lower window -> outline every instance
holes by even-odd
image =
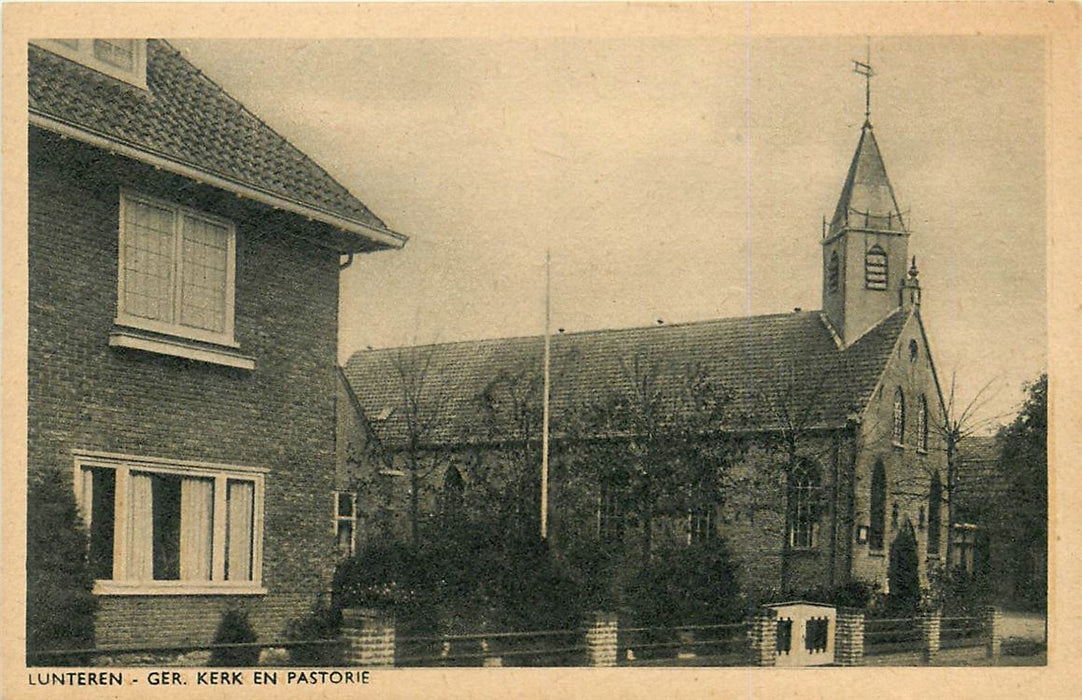
[[[88,557],[98,593],[203,593],[214,591],[260,592],[263,494],[264,469],[114,456],[89,455],[76,458],[76,476],[81,509],[89,537]]]

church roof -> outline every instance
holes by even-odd
[[[840,427],[862,411],[876,387],[896,342],[911,313],[900,308],[851,345],[841,349],[819,311],[722,319],[684,324],[560,334],[551,339],[551,408],[554,434],[559,434],[561,421],[578,409],[591,407],[627,390],[628,364],[636,359],[656,375],[656,384],[662,391],[685,380],[688,367],[697,367],[731,394],[722,430],[763,431],[782,428],[784,413],[796,414],[804,427]],[[542,371],[543,337],[535,336],[359,351],[345,364],[344,372],[381,438],[394,444],[409,436],[403,404],[404,386],[419,399],[423,442],[443,443],[469,442],[478,418],[481,399],[495,379],[504,378],[538,387]]]
[[[900,233],[907,232],[870,123],[866,120],[831,222],[829,236],[847,227],[878,230]]]
[[[253,197],[279,207],[331,225],[339,232],[326,242],[346,252],[401,246],[406,237],[393,232],[330,174],[231,97],[163,40],[148,40],[146,48],[146,90],[140,89],[33,45],[29,47],[28,87],[31,124],[99,145],[125,155]]]

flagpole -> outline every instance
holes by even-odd
[[[543,376],[543,415],[542,438],[541,492],[540,501],[540,533],[542,540],[547,539],[548,521],[548,475],[549,461],[550,385],[550,360],[551,350],[550,325],[551,303],[551,258],[550,251],[546,250],[546,269],[544,343]]]

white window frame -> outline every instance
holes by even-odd
[[[98,72],[142,89],[147,89],[146,74],[146,39],[126,38],[134,42],[133,68],[126,69],[98,58],[95,52],[95,38],[73,38],[69,39],[49,39],[35,40],[31,42],[51,52],[92,69]]]
[[[333,529],[333,535],[337,552],[338,538],[338,531],[340,523],[347,522],[350,524],[350,539],[348,556],[352,557],[356,552],[357,519],[357,506],[358,500],[356,492],[340,490],[333,491],[334,498],[333,507],[334,516],[332,525]],[[339,497],[347,494],[350,498],[352,514],[343,515],[339,508]]]
[[[712,541],[717,538],[717,506],[706,502],[702,502],[692,507],[687,514],[687,536],[686,541],[688,546]]]
[[[89,527],[91,514],[87,499],[92,495],[83,490],[83,473],[87,468],[114,469],[116,474],[113,545],[113,579],[95,581],[93,592],[99,595],[196,595],[219,594],[266,594],[266,589],[262,585],[265,474],[269,472],[268,468],[250,466],[230,465],[98,452],[75,452],[74,467],[76,499],[85,524]],[[125,575],[129,534],[125,525],[128,520],[130,492],[130,475],[132,471],[193,477],[214,480],[214,499],[211,564],[211,577],[209,581],[161,580],[131,580]],[[252,577],[250,581],[225,580],[227,489],[230,480],[251,482],[254,486],[252,529]]]
[[[787,536],[791,550],[812,550],[817,548],[819,544],[818,538],[820,517],[816,510],[816,502],[820,495],[821,482],[818,470],[810,466],[797,466],[790,478],[795,479],[802,476],[801,482],[787,484]],[[806,530],[800,526],[805,523],[809,526]],[[806,539],[798,536],[802,534],[807,534]]]
[[[236,237],[235,226],[231,221],[171,202],[125,189],[121,189],[120,196],[118,235],[116,324],[189,339],[236,348],[240,346],[234,340]],[[173,265],[174,322],[170,323],[144,318],[127,313],[124,308],[125,292],[125,269],[126,209],[129,202],[139,202],[152,206],[171,210],[175,213],[173,234],[174,248]],[[185,216],[206,221],[227,230],[227,249],[224,329],[220,333],[184,325],[180,323],[181,292],[183,283],[183,257],[181,247],[181,222]]]

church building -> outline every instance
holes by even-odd
[[[536,528],[542,509],[545,535],[556,548],[572,548],[585,542],[650,548],[684,546],[722,536],[739,564],[743,585],[791,593],[840,586],[855,580],[916,590],[945,558],[948,530],[946,450],[940,433],[944,407],[922,315],[916,259],[909,255],[910,230],[891,185],[871,122],[866,119],[832,217],[821,227],[822,310],[643,327],[555,334],[549,341],[549,391],[542,390],[546,340],[542,335],[359,351],[347,361],[339,393],[338,533],[343,554],[374,538],[422,536],[426,527],[436,533],[448,511],[494,512],[500,495],[523,493],[522,519]],[[665,435],[688,442],[689,433],[723,451],[708,488],[692,481],[643,508],[633,475],[692,474]],[[654,419],[619,423],[595,419],[605,410],[626,409],[637,401],[655,411]],[[543,403],[546,392],[551,423],[547,483],[541,488]],[[600,444],[619,445],[603,468],[589,467],[583,454],[597,455]],[[636,460],[635,470],[621,469],[620,459]],[[657,429],[662,437],[652,448],[647,435]],[[809,226],[806,253],[812,252],[814,226]]]

